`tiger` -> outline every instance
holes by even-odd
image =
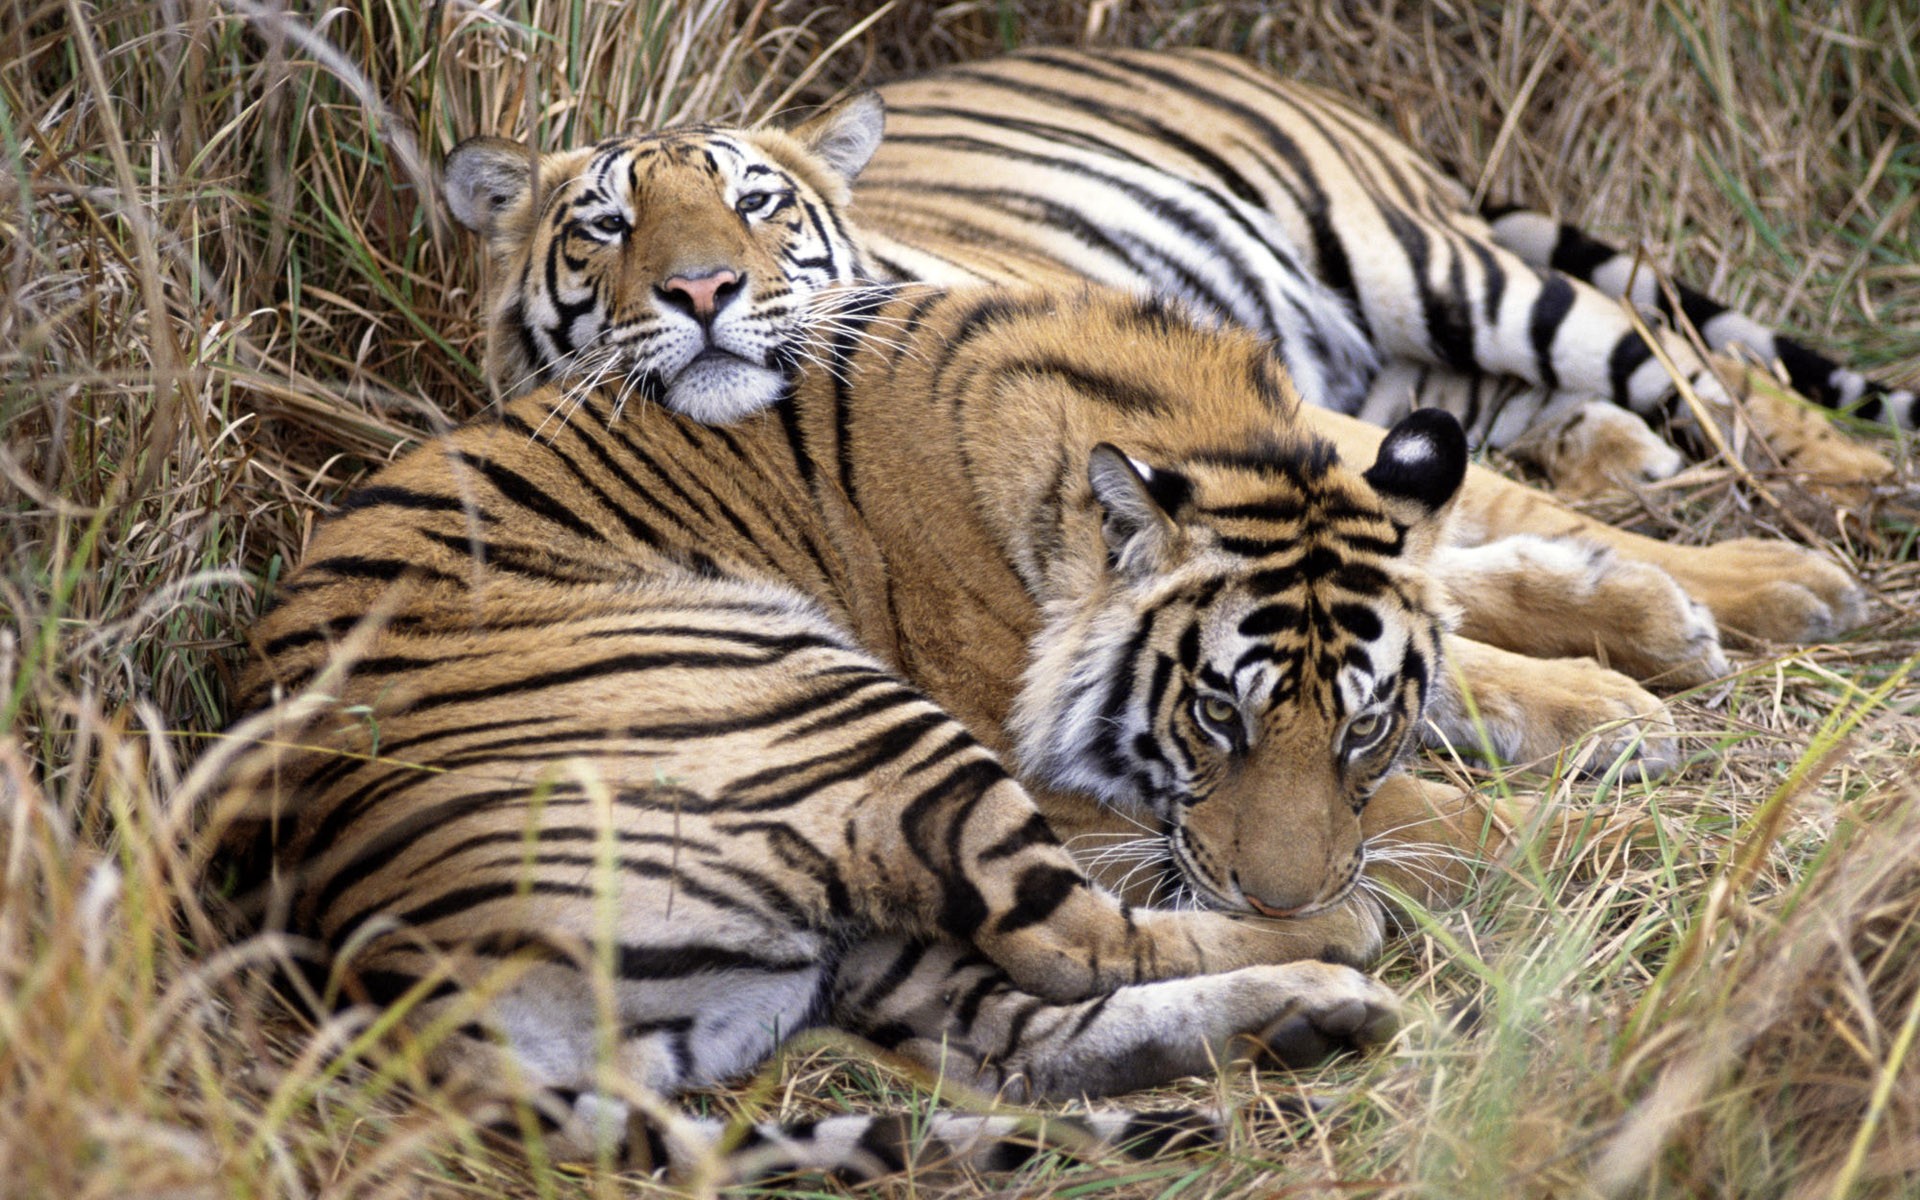
[[[266,715],[248,803],[291,930],[324,948],[348,998],[407,1009],[435,1075],[452,1087],[521,1079],[534,1090],[556,1154],[582,1158],[630,1129],[623,1089],[668,1096],[750,1072],[794,1032],[825,1025],[852,1031],[971,1085],[1028,1099],[1107,1094],[1211,1069],[1239,1040],[1366,1048],[1393,1035],[1397,1001],[1358,968],[1380,949],[1383,916],[1363,876],[1375,834],[1391,842],[1439,806],[1465,824],[1473,801],[1403,770],[1439,676],[1446,603],[1425,570],[1466,472],[1465,436],[1445,413],[1411,414],[1359,471],[1303,428],[1285,372],[1251,333],[1200,330],[1149,300],[1099,292],[948,291],[916,285],[878,290],[803,357],[780,404],[722,426],[689,419],[661,402],[666,384],[585,378],[537,389],[407,454],[342,501],[258,625],[238,704]],[[1133,901],[1094,882],[1048,820],[1049,795],[1091,796],[1148,830],[1157,878]],[[756,1168],[889,1169],[903,1153],[882,1117],[756,1131]],[[956,1115],[947,1149],[989,1166],[1010,1153],[991,1125]],[[688,1170],[706,1144],[649,1124],[645,1152]],[[272,725],[277,700],[303,695],[318,712]]]
[[[480,225],[510,286],[543,288],[566,270],[582,281],[563,304],[504,298],[492,313],[563,321],[576,360],[539,361],[561,341],[518,336],[499,411],[417,448],[341,502],[255,629],[234,734],[258,747],[232,781],[231,861],[267,884],[261,906],[324,951],[321,994],[396,1006],[437,1078],[463,1095],[522,1097],[560,1155],[620,1151],[689,1172],[729,1144],[724,1170],[741,1179],[801,1168],[878,1175],[920,1153],[919,1124],[884,1115],[726,1132],[649,1102],[750,1070],[800,1028],[840,1027],[984,1091],[1020,1100],[1113,1095],[1250,1055],[1286,1066],[1393,1036],[1396,998],[1359,970],[1383,943],[1382,888],[1440,903],[1467,884],[1461,854],[1499,848],[1492,801],[1405,771],[1423,724],[1450,721],[1448,662],[1466,659],[1509,688],[1529,729],[1558,705],[1585,719],[1616,677],[1591,662],[1516,664],[1448,632],[1454,587],[1435,578],[1450,522],[1485,520],[1457,420],[1420,411],[1371,442],[1318,428],[1265,341],[1249,331],[1201,328],[1165,302],[1080,287],[1024,293],[881,285],[818,292],[803,332],[671,358],[665,314],[737,304],[800,305],[779,271],[828,220],[797,219],[802,198],[838,205],[875,110],[855,102],[789,134],[700,129],[626,138],[543,158],[481,142],[447,163],[449,207]],[[986,1168],[1015,1165],[1033,1150],[1017,1118],[947,1114],[923,1127],[940,1152]],[[678,374],[725,354],[784,372],[775,402],[722,423],[710,388],[677,389]],[[1697,651],[1689,611],[1600,603],[1596,636]],[[1157,1148],[1211,1124],[1104,1109],[1077,1120],[1085,1138]],[[708,259],[637,241],[641,207],[707,189],[671,233]],[[740,209],[745,163],[777,193]],[[626,338],[619,354],[595,353],[581,321]]]
[[[1465,189],[1344,99],[1217,51],[1033,49],[880,85],[889,131],[855,190],[854,210],[874,268],[888,280],[1035,282],[1064,274],[1165,296],[1274,337],[1299,388],[1311,402],[1385,425],[1413,405],[1445,407],[1461,418],[1473,440],[1531,462],[1569,495],[1668,477],[1687,459],[1648,425],[1667,424],[1693,452],[1706,446],[1673,380],[1676,371],[1713,413],[1726,410],[1730,393],[1711,363],[1673,330],[1657,327],[1650,345],[1618,302],[1623,297],[1658,321],[1685,315],[1713,351],[1780,365],[1791,388],[1821,405],[1907,430],[1920,425],[1920,397],[1873,381],[1683,284],[1669,293],[1637,261],[1573,227],[1510,205],[1477,211]],[[1756,386],[1746,408],[1789,466],[1819,482],[1850,483],[1884,478],[1892,464]]]

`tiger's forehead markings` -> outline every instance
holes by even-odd
[[[715,175],[724,173],[720,158],[725,157],[732,166],[744,165],[744,172],[749,174],[771,170],[753,161],[753,156],[738,142],[701,127],[691,127],[660,133],[615,138],[599,143],[590,164],[570,182],[580,184],[590,179],[593,185],[605,192],[611,176],[624,166],[629,185],[637,187],[644,178],[691,166]]]

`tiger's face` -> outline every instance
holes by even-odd
[[[1444,604],[1422,569],[1466,468],[1465,439],[1453,418],[1427,410],[1406,419],[1388,436],[1373,467],[1361,475],[1341,467],[1326,447],[1238,450],[1156,466],[1106,445],[1095,449],[1088,476],[1107,554],[1105,587],[1084,608],[1057,613],[1023,687],[1015,718],[1023,766],[1056,787],[1092,793],[1150,829],[1156,849],[1133,858],[1156,863],[1181,894],[1211,907],[1288,917],[1309,916],[1343,903],[1359,883],[1366,856],[1360,817],[1370,797],[1410,751],[1439,668]]]
[[[777,401],[801,352],[819,293],[865,275],[841,213],[847,205],[847,186],[878,145],[883,118],[878,100],[864,94],[791,132],[693,127],[611,139],[589,148],[547,155],[534,166],[525,147],[496,139],[471,139],[455,149],[445,165],[446,197],[456,219],[485,237],[494,270],[487,371],[498,391],[508,397],[564,375],[613,385],[708,423],[727,422]]]

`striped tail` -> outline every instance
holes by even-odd
[[[1740,347],[1767,362],[1780,362],[1794,391],[1824,406],[1904,429],[1920,428],[1920,394],[1909,388],[1890,388],[1846,368],[1796,340],[1780,334],[1677,280],[1674,287],[1682,313],[1715,352]],[[1499,205],[1484,209],[1496,242],[1537,268],[1550,268],[1582,280],[1612,297],[1629,297],[1638,308],[1657,310],[1671,320],[1677,319],[1667,293],[1648,270],[1635,271],[1635,257],[1597,240],[1578,228],[1517,206]]]

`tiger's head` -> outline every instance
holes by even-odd
[[[1438,683],[1447,605],[1423,567],[1464,477],[1467,453],[1462,429],[1450,415],[1428,409],[1414,413],[1391,430],[1365,473],[1347,469],[1324,443],[1250,439],[1218,452],[1155,458],[1152,448],[1094,447],[1083,501],[1089,542],[1096,522],[1105,560],[1085,599],[1051,607],[1012,720],[1023,769],[1050,785],[1096,796],[1150,830],[1131,860],[1156,865],[1183,897],[1216,908],[1302,918],[1344,903],[1359,883],[1366,853],[1360,814],[1415,743],[1430,689]]]
[[[621,386],[704,422],[726,422],[778,400],[802,348],[815,294],[866,275],[842,215],[849,185],[879,143],[884,118],[879,100],[867,92],[792,130],[689,127],[609,139],[590,147],[533,157],[525,146],[495,138],[473,138],[454,148],[444,168],[445,197],[456,220],[484,237],[496,281],[489,303],[488,376],[504,398],[565,375]]]

